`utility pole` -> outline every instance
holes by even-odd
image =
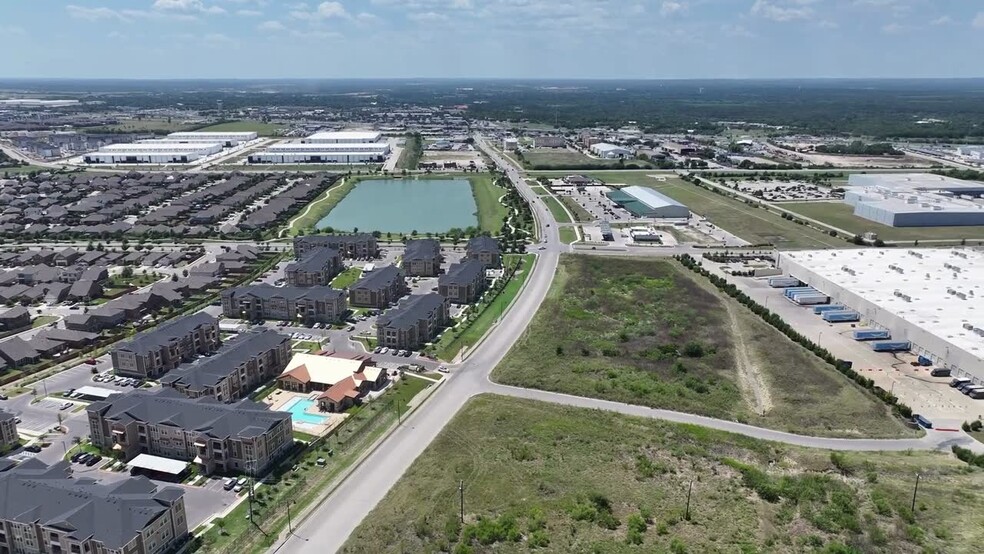
[[[464,521],[463,490],[463,480],[459,480],[459,493],[460,515],[460,521],[463,525]]]
[[[292,529],[291,516],[291,512],[290,510],[292,502],[288,500],[287,505],[287,512],[288,528],[288,532],[291,536],[293,534]]]
[[[918,472],[916,475],[916,479],[913,494],[911,509],[914,517],[915,514],[915,509],[916,497],[920,478],[920,474]]]
[[[685,514],[685,519],[689,521],[690,519],[690,504],[693,485],[693,480],[691,480],[688,491],[687,502]]]

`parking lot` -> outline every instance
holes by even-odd
[[[551,190],[559,197],[569,197],[588,212],[596,220],[606,220],[612,222],[627,222],[634,219],[631,213],[612,202],[605,194],[610,191],[610,187],[598,185],[582,187],[565,186],[551,186]],[[553,182],[562,185],[562,180]]]

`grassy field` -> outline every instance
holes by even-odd
[[[468,176],[478,210],[477,215],[481,231],[496,234],[500,233],[504,220],[508,214],[508,209],[499,200],[507,191],[503,188],[493,183],[491,177],[486,174]]]
[[[834,436],[905,436],[910,434],[882,403],[803,348],[789,340],[746,309],[707,284],[699,283],[673,260],[615,259],[568,255],[563,257],[549,295],[527,330],[492,375],[496,382],[733,419],[785,431]]]
[[[488,330],[502,315],[519,292],[531,273],[535,262],[535,254],[506,254],[504,258],[504,266],[509,268],[516,264],[523,264],[514,277],[505,287],[499,295],[489,302],[479,306],[479,314],[470,324],[462,329],[450,330],[446,331],[433,349],[439,359],[450,361],[463,349],[472,346],[480,340]]]
[[[284,126],[271,123],[266,123],[259,121],[235,121],[222,123],[206,127],[197,130],[203,132],[255,132],[259,135],[264,136],[271,136],[276,135],[277,131],[281,130]]]
[[[558,229],[560,241],[566,244],[571,244],[577,240],[577,234],[575,230],[571,227],[561,227]]]
[[[869,231],[877,233],[879,238],[888,241],[903,241],[945,239],[967,239],[984,240],[984,226],[961,226],[906,228],[891,227],[858,217],[853,214],[853,207],[841,202],[805,202],[803,203],[781,203],[777,206],[834,226],[859,235]]]
[[[553,196],[544,196],[542,199],[558,223],[572,223],[571,219],[558,199]]]
[[[125,132],[129,133],[142,132],[178,132],[192,129],[191,125],[179,121],[164,119],[146,118],[144,119],[136,119],[124,120],[118,125],[103,126],[87,128],[86,131],[91,133],[110,132]]]
[[[287,229],[296,235],[298,231],[310,232],[316,228],[317,223],[327,215],[355,186],[360,178],[344,178],[340,180],[327,191],[323,193],[300,212],[302,214],[292,221]]]
[[[347,554],[412,552],[689,553],[815,552],[831,554],[951,552],[977,552],[984,535],[984,482],[981,470],[971,470],[948,454],[928,452],[842,454],[791,447],[700,428],[486,394],[470,400],[351,536],[342,551]],[[910,508],[915,473],[922,475],[914,514]],[[459,523],[459,482],[463,482],[465,525]],[[692,483],[689,518],[686,499]]]
[[[522,154],[532,169],[545,168],[562,168],[566,166],[574,168],[582,168],[586,166],[605,168],[618,166],[618,161],[592,158],[581,153],[564,149],[545,148],[528,150]],[[633,159],[625,162],[636,164],[644,167],[648,166],[648,162]]]
[[[20,166],[12,166],[0,168],[0,175],[4,178],[15,175],[27,174],[35,172],[45,172],[56,171],[49,168],[31,165],[24,165]]]
[[[572,214],[576,222],[589,222],[594,221],[594,217],[585,209],[572,198],[568,196],[559,196],[560,199],[563,204]]]
[[[356,282],[361,276],[362,272],[361,268],[355,267],[350,267],[343,271],[332,280],[331,287],[337,289],[343,289],[347,288]]]
[[[59,316],[44,315],[36,317],[32,320],[31,324],[31,328],[37,328],[54,322],[60,320]]]
[[[402,151],[396,165],[396,169],[416,170],[423,155],[423,140],[421,134],[413,134],[407,137]]]
[[[536,195],[541,196],[547,196],[551,194],[548,190],[542,187],[543,186],[535,185],[537,186],[532,186],[531,188]]]

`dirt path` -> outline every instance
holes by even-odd
[[[757,414],[764,415],[771,411],[773,405],[769,389],[760,371],[749,352],[744,331],[735,312],[735,308],[730,301],[725,301],[735,343],[735,359],[739,384],[749,398],[753,400],[753,408]]]

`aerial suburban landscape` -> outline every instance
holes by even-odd
[[[964,54],[941,64],[914,53],[908,32],[933,33],[932,55],[984,48],[984,11],[903,0],[749,0],[727,20],[707,2],[507,1],[322,2],[287,6],[261,0],[106,0],[41,8],[29,2],[0,6],[0,30],[15,46],[15,59],[0,72],[0,554],[655,552],[662,553],[974,553],[984,546],[984,82]],[[699,46],[692,38],[713,27],[719,36]],[[669,43],[640,30],[648,25],[665,33]]]

